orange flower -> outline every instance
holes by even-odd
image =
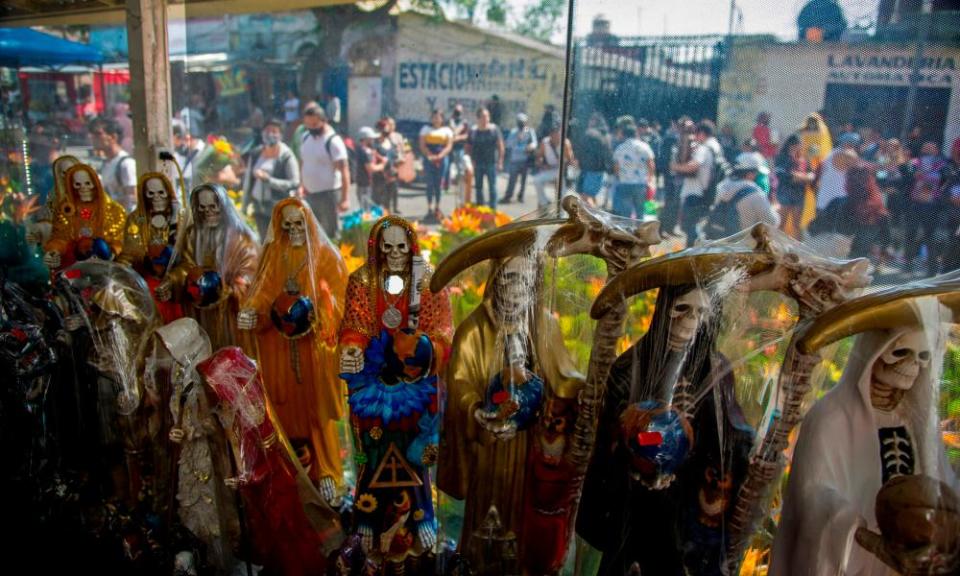
[[[364,259],[353,255],[354,246],[347,243],[342,243],[340,246],[340,252],[349,273],[351,273],[361,267],[364,263]]]

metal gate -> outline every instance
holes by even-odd
[[[673,119],[685,114],[695,119],[716,119],[719,91],[719,79],[725,52],[724,36],[694,36],[690,37],[650,37],[614,38],[601,42],[582,40],[575,45],[573,72],[573,109],[575,118],[585,120],[598,111],[611,125],[618,116],[627,114],[652,121],[656,120],[665,126]]]

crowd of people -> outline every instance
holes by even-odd
[[[283,106],[283,118],[259,119],[251,141],[210,169],[211,137],[203,132],[205,117],[200,99],[194,99],[173,119],[173,144],[188,189],[200,181],[212,181],[242,192],[244,210],[264,234],[273,204],[293,194],[305,198],[330,238],[337,236],[340,215],[354,207],[366,210],[376,205],[399,215],[399,188],[420,179],[426,201],[425,212],[408,215],[429,225],[442,221],[441,198],[452,191],[458,204],[486,205],[493,209],[512,202],[524,203],[528,181],[535,187],[537,207],[554,205],[558,191],[572,191],[620,216],[659,219],[664,236],[675,236],[690,245],[762,222],[814,243],[822,250],[840,256],[868,256],[881,265],[906,273],[934,274],[960,267],[960,140],[943,152],[936,141],[925,141],[915,129],[904,143],[871,126],[838,125],[831,129],[820,114],[812,113],[794,133],[779,138],[767,113],[760,114],[752,131],[740,139],[728,125],[719,131],[713,121],[679,117],[667,126],[625,114],[609,124],[599,112],[582,122],[571,120],[567,145],[561,146],[561,116],[550,104],[536,126],[526,113],[517,113],[509,128],[497,98],[469,113],[458,103],[448,112],[438,108],[409,142],[389,115],[351,134],[339,132],[340,100],[327,96],[323,102],[304,103],[291,91]],[[95,156],[100,158],[99,174],[109,195],[130,211],[134,204],[138,170],[130,151],[131,130],[128,115],[118,108],[112,116],[92,119],[88,129]],[[48,174],[49,138],[39,124],[32,133],[37,174]],[[37,190],[50,188],[38,181]]]
[[[728,127],[718,131],[713,121],[681,117],[666,127],[627,115],[617,119],[611,129],[600,114],[592,115],[582,132],[573,127],[572,164],[580,170],[575,180],[576,191],[586,200],[601,204],[616,214],[629,217],[657,216],[663,235],[682,237],[690,247],[702,239],[715,239],[762,222],[780,228],[793,237],[808,240],[823,251],[838,256],[869,257],[878,264],[907,273],[922,272],[930,276],[960,267],[960,140],[954,141],[945,155],[935,141],[924,141],[915,130],[905,144],[897,138],[883,138],[875,127],[846,124],[832,132],[820,114],[811,113],[800,127],[781,141],[770,127],[770,115],[761,113],[751,133],[738,144],[736,136]]]

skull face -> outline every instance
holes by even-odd
[[[199,220],[206,228],[215,228],[219,226],[221,222],[221,207],[215,193],[210,190],[204,189],[199,192],[198,203]]]
[[[881,385],[899,390],[908,390],[913,387],[922,369],[930,365],[931,357],[931,351],[924,332],[920,330],[912,330],[905,333],[890,343],[875,363],[872,372],[873,380]]]
[[[689,345],[694,338],[701,324],[708,318],[711,304],[709,295],[702,289],[696,288],[682,295],[675,300],[669,312],[670,318],[668,344],[671,350],[678,351]]]
[[[73,173],[71,184],[76,194],[82,202],[93,202],[95,193],[94,190],[94,183],[92,177],[88,171],[84,170],[79,170]]]
[[[535,275],[531,260],[523,257],[515,257],[506,261],[501,268],[496,278],[496,285],[494,289],[494,309],[500,314],[502,321],[511,322],[518,320],[530,298],[536,298],[532,293]]]
[[[158,178],[150,178],[145,183],[145,196],[147,205],[151,213],[164,213],[168,210],[170,203],[170,195],[164,183]]]
[[[285,206],[282,210],[282,221],[281,225],[282,229],[287,235],[289,241],[292,246],[303,246],[306,242],[306,225],[303,213],[298,207],[292,206]]]
[[[402,273],[406,271],[410,263],[410,258],[411,246],[405,230],[401,226],[395,225],[382,229],[380,244],[379,248],[385,260],[387,270],[392,273]]]

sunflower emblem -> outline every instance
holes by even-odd
[[[382,436],[383,432],[382,428],[378,426],[374,426],[369,432],[370,437],[377,442]]]
[[[422,509],[417,509],[413,514],[413,519],[416,521],[420,521],[424,519],[425,515],[425,511]]]
[[[372,513],[377,509],[378,503],[375,497],[369,493],[365,493],[360,495],[356,502],[357,509],[365,513]]]

